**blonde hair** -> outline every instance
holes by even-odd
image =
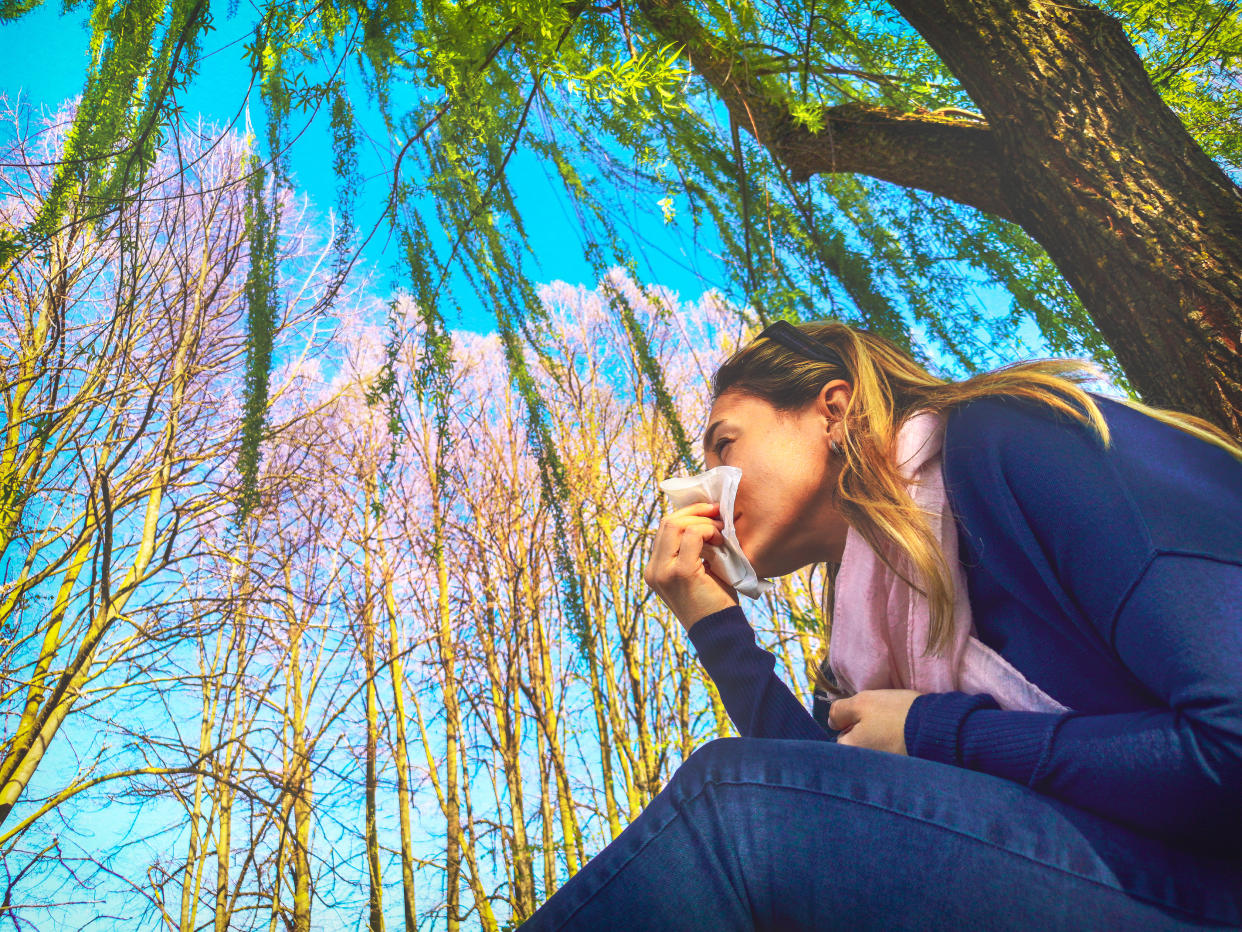
[[[895,438],[905,418],[916,411],[927,410],[943,416],[952,408],[978,398],[1000,395],[1032,399],[1066,413],[1095,430],[1107,450],[1110,444],[1109,428],[1092,397],[1075,383],[1100,380],[1105,376],[1099,364],[1087,359],[1046,359],[1008,364],[959,382],[943,380],[929,373],[891,340],[835,321],[814,321],[796,325],[805,335],[836,350],[847,369],[796,354],[771,339],[756,339],[737,351],[718,368],[712,379],[712,401],[729,391],[761,399],[782,413],[801,409],[812,402],[826,383],[843,378],[853,386],[844,414],[843,466],[835,490],[839,511],[892,571],[928,599],[932,626],[924,653],[943,652],[952,632],[954,596],[949,564],[923,512],[916,506],[895,463]],[[1117,397],[1121,403],[1228,451],[1242,462],[1242,448],[1220,427],[1198,417]],[[884,557],[883,542],[892,542],[928,589],[918,586]],[[822,663],[816,673],[817,688],[829,690]],[[830,600],[825,589],[825,623],[831,636]],[[830,586],[837,567],[828,566]]]

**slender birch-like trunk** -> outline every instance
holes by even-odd
[[[365,680],[364,696],[365,716],[364,834],[368,869],[368,926],[371,932],[383,932],[383,885],[377,824],[378,695],[376,684],[375,627],[375,608],[372,579],[372,537],[369,519],[376,490],[374,477],[371,473],[365,481],[362,540],[362,598],[360,632]]]
[[[398,629],[396,599],[393,591],[392,568],[385,566],[384,595],[388,618],[388,648],[390,659],[390,673],[393,695],[393,738],[394,760],[396,768],[403,898],[403,917],[406,932],[417,932],[414,876],[414,859],[410,817],[412,803],[409,785],[409,770],[404,691],[405,678],[401,642]]]

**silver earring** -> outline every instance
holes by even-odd
[[[833,453],[840,456],[843,452],[841,445],[835,440],[830,442],[830,448]]]

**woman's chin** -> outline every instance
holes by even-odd
[[[738,543],[740,548],[758,577],[762,579],[782,575],[778,567],[774,567],[769,555],[763,552],[762,547],[754,548],[748,545],[743,536],[738,534]]]
[[[788,575],[800,568],[787,565],[788,561],[783,562],[779,559],[773,560],[761,555],[754,559],[749,559],[752,567],[759,578],[764,579],[773,579]]]
[[[768,569],[767,563],[762,554],[753,555],[743,545],[742,550],[751,566],[759,578],[767,578],[769,574],[766,570]]]

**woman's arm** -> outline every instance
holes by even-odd
[[[1095,814],[1159,837],[1242,853],[1242,533],[1242,465],[1226,452],[1110,400],[1095,396],[1111,427],[1108,449],[1086,427],[1036,405],[987,397],[951,413],[944,448],[944,475],[972,565],[978,560],[994,588],[1027,606],[1022,625],[1046,624],[1080,649],[1074,656],[1037,652],[1037,631],[1010,631],[1027,667],[1065,685],[1055,696],[1078,711],[1058,714],[1008,712],[983,698],[956,693],[919,697],[905,721],[908,752],[1008,778]],[[1094,695],[1091,682],[1066,683],[1066,676],[1090,677],[1095,668],[1115,679],[1121,671],[1147,702],[1132,688],[1124,710],[1083,706],[1063,694]],[[1015,622],[1002,616],[976,619],[1001,632]]]
[[[739,605],[706,616],[691,626],[688,633],[702,663],[718,690],[730,718],[743,737],[785,738],[808,740],[832,740],[831,736],[817,723],[775,672],[776,659],[771,653],[757,645],[753,631]]]
[[[1000,776],[1109,819],[1153,835],[1234,856],[1242,852],[1242,565],[1186,554],[1161,554],[1152,559],[1116,617],[1112,643],[1123,662],[1158,698],[1162,705],[1134,712],[1093,715],[1078,712],[1042,713],[1000,710],[990,696],[972,696],[958,692],[920,696],[910,708],[905,735],[909,754]]]

